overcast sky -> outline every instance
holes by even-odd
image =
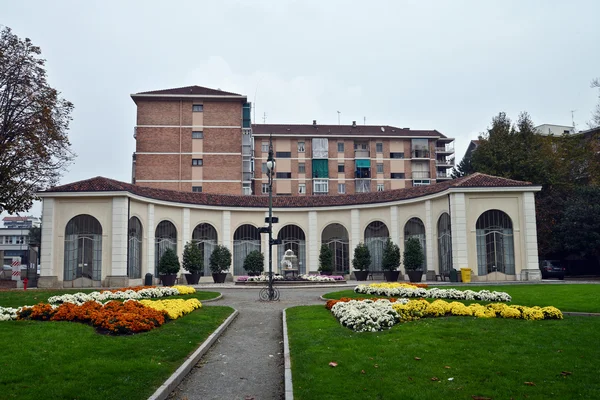
[[[454,139],[457,159],[461,159],[469,142],[486,129],[494,115],[503,110],[515,121],[520,111],[530,112],[533,122],[570,125],[572,109],[577,129],[585,129],[598,98],[598,91],[590,88],[590,80],[600,76],[600,22],[600,0],[545,1],[486,1],[352,1],[285,1],[281,0],[261,1],[90,1],[0,1],[0,23],[42,48],[51,85],[76,105],[69,135],[78,158],[60,182],[67,183],[100,175],[130,183],[136,112],[130,93],[194,85],[204,86],[244,94],[255,106],[256,122],[279,123],[337,123],[339,110],[342,123],[384,124],[415,129],[435,129]],[[31,212],[41,215],[39,204]]]

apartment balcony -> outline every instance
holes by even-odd
[[[422,150],[416,149],[418,150],[412,150],[411,153],[411,158],[414,159],[429,159],[430,157],[430,152],[427,150]]]
[[[355,149],[354,156],[356,158],[370,158],[370,151],[368,150],[359,149]]]
[[[454,154],[454,147],[452,146],[446,146],[444,147],[436,147],[435,150],[437,154]]]
[[[355,193],[367,193],[371,191],[371,179],[355,179]]]
[[[430,179],[430,172],[428,171],[414,171],[413,173],[412,171],[411,177],[413,180],[418,179],[416,180],[426,179]]]
[[[436,178],[438,180],[447,180],[452,179],[452,177],[444,171],[437,171]]]
[[[445,167],[450,168],[455,166],[455,159],[453,158],[449,159],[436,159],[436,167]]]

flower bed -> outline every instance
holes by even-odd
[[[381,296],[408,298],[412,297],[425,298],[453,299],[458,300],[471,300],[501,302],[509,302],[512,298],[508,293],[502,292],[482,290],[477,292],[470,290],[445,289],[435,288],[428,289],[419,287],[415,288],[411,287],[399,286],[403,284],[377,284],[365,285],[358,285],[354,290],[357,293]]]
[[[387,299],[363,300],[341,299],[332,304],[328,302],[326,306],[339,321],[343,325],[357,332],[373,332],[389,328],[398,323],[406,322],[426,317],[457,316],[473,316],[479,318],[509,318],[530,320],[559,319],[563,318],[562,312],[554,307],[528,307],[516,305],[496,304],[483,305],[479,304],[472,304],[467,306],[459,302],[448,302],[441,300],[436,300],[431,303],[422,299],[417,300],[397,299],[393,302]]]
[[[165,311],[170,319],[174,320],[185,315],[190,313],[196,309],[203,307],[201,303],[198,299],[190,299],[186,300],[180,299],[171,299],[169,300],[140,300],[139,303],[158,311]]]
[[[55,305],[64,303],[83,304],[89,301],[95,301],[104,302],[110,300],[136,300],[152,298],[159,298],[184,294],[195,293],[195,288],[187,286],[174,286],[170,287],[152,287],[130,288],[116,290],[85,293],[66,294],[58,296],[53,296],[48,299],[48,302]]]

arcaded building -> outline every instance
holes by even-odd
[[[317,272],[319,249],[323,243],[333,249],[335,274],[352,274],[351,260],[354,248],[362,241],[369,247],[372,257],[371,271],[380,271],[383,246],[388,237],[403,250],[407,238],[418,237],[425,255],[423,268],[429,281],[451,269],[470,268],[475,282],[527,280],[539,280],[534,193],[542,188],[531,184],[477,173],[470,176],[428,185],[363,193],[320,196],[273,196],[273,215],[279,217],[279,223],[273,225],[273,236],[282,241],[273,250],[273,271],[278,272],[284,251],[290,249],[297,256],[300,273]],[[148,272],[156,277],[158,260],[167,248],[174,249],[181,260],[184,245],[191,241],[200,247],[205,259],[205,275],[209,275],[208,258],[215,245],[222,244],[231,250],[234,259],[228,272],[234,277],[246,274],[242,266],[247,254],[254,249],[268,254],[268,235],[258,233],[268,215],[268,196],[223,195],[158,189],[98,177],[61,186],[39,193],[43,203],[40,287],[87,287],[140,285]]]

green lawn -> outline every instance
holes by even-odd
[[[476,291],[482,290],[499,291],[506,292],[512,296],[512,304],[528,306],[554,306],[558,308],[562,311],[581,312],[593,312],[600,313],[600,285],[596,284],[535,284],[531,285],[521,284],[516,285],[464,286],[449,287],[445,286],[440,288],[455,288],[459,290],[464,290],[468,289]],[[323,296],[329,299],[338,299],[342,297],[361,298],[376,297],[367,295],[354,293],[353,289],[329,293]]]
[[[234,310],[229,307],[203,305],[201,309],[146,333],[124,336],[112,336],[99,334],[91,327],[80,323],[64,322],[16,321],[0,322],[0,336],[4,338],[0,355],[0,399],[7,399],[121,399],[147,399],[181,364]],[[26,304],[33,304],[65,291],[34,291],[0,292],[0,306],[16,306]],[[168,297],[170,298],[186,298],[195,297],[201,300],[220,295],[213,292],[198,292],[194,295]]]
[[[549,399],[600,398],[600,346],[596,345],[600,328],[600,317],[567,317],[563,320],[532,321],[500,319],[477,319],[470,317],[452,317],[423,319],[394,326],[391,330],[375,333],[356,333],[342,326],[324,306],[303,306],[287,309],[287,320],[290,342],[295,400],[326,399],[471,399],[476,396],[498,399]],[[328,366],[331,361],[338,363],[337,367]],[[529,386],[524,382],[531,382],[536,386]],[[563,371],[572,373],[563,377]]]

